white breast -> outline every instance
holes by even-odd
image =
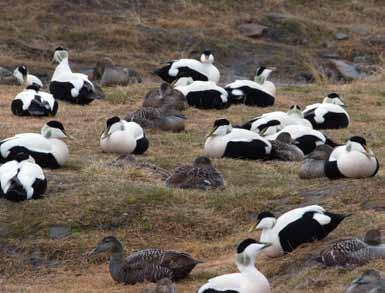
[[[363,178],[372,176],[377,168],[377,160],[373,157],[368,158],[365,154],[357,151],[353,151],[347,152],[345,151],[340,154],[337,161],[337,166],[341,174],[347,177],[352,178]]]

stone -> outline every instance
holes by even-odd
[[[12,76],[12,72],[9,70],[5,68],[0,66],[0,78],[5,77],[7,77]]]
[[[332,65],[338,72],[342,78],[348,81],[365,78],[367,74],[361,73],[359,72],[354,64],[348,62],[343,60],[331,59],[330,61]]]
[[[11,230],[9,226],[1,225],[0,226],[0,237],[6,237],[11,234]]]
[[[350,38],[349,37],[346,33],[341,32],[337,32],[335,35],[336,39],[340,41],[342,40],[346,40]]]
[[[366,38],[366,42],[370,44],[370,45],[374,45],[385,46],[385,34],[379,34],[377,35],[376,35]]]
[[[273,21],[279,21],[289,18],[289,16],[285,14],[279,13],[269,13],[267,16]]]
[[[71,228],[63,226],[54,226],[49,229],[49,235],[51,239],[56,239],[56,240],[65,238],[66,237],[70,235],[71,235]]]
[[[243,24],[238,27],[239,32],[243,35],[247,37],[253,38],[257,38],[263,36],[263,34],[267,31],[268,27],[263,25],[261,25],[254,23],[246,23],[248,24]]]

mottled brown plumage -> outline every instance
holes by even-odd
[[[276,159],[286,161],[302,161],[304,157],[303,151],[293,144],[293,141],[289,133],[281,133],[275,140],[271,140],[270,142],[272,146],[272,148],[270,156],[271,159]]]
[[[144,291],[144,293],[177,293],[177,291],[175,287],[175,284],[169,279],[166,278],[162,279],[156,283],[155,287],[147,288]]]
[[[147,249],[139,251],[125,258],[123,255],[123,247],[119,240],[112,236],[107,236],[87,255],[91,256],[102,252],[109,251],[111,254],[109,268],[111,276],[115,281],[128,284],[133,284],[146,281],[156,282],[164,278],[167,278],[174,281],[184,278],[190,273],[195,266],[202,262],[192,258],[189,254],[176,251],[165,251],[158,249]]]
[[[302,179],[311,179],[316,178],[325,177],[325,171],[324,173],[325,163],[333,150],[333,148],[325,143],[321,145],[317,146],[313,152],[306,156],[300,168],[299,173],[299,177]]]
[[[181,111],[185,110],[187,107],[187,103],[185,98],[183,94],[177,90],[173,89],[172,86],[166,83],[162,83],[159,88],[152,89],[145,95],[142,106],[147,107],[160,108],[165,107],[176,110]]]
[[[187,189],[200,189],[205,190],[223,187],[224,185],[224,180],[222,175],[217,169],[213,167],[209,158],[203,156],[195,158],[193,165],[185,165],[177,167],[172,175],[165,180],[166,186],[171,187]]]
[[[354,280],[353,281],[350,285],[345,291],[345,293],[385,293],[385,279],[381,277],[380,273],[378,271],[374,270],[366,270],[362,275],[362,276]]]

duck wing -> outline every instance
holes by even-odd
[[[175,169],[173,174],[167,178],[165,182],[166,186],[171,187],[181,187],[182,189],[182,186],[185,182],[189,173],[193,168],[192,166],[188,165],[182,165],[184,166],[180,166]]]
[[[193,168],[187,175],[186,179],[182,188],[195,188],[202,189],[206,190],[212,188],[216,188],[224,185],[223,178],[221,174],[214,168],[210,167],[205,167],[203,168]]]
[[[175,280],[178,280],[186,277],[192,270],[197,264],[202,263],[202,261],[197,260],[193,258],[187,253],[175,251],[165,251],[164,254],[161,265],[172,270],[174,275]]]
[[[331,246],[321,251],[319,260],[327,266],[331,266],[340,265],[342,266],[352,264],[359,264],[365,262],[365,257],[361,254],[356,252],[363,251],[367,248],[367,244],[361,240],[356,238],[357,239],[352,239],[342,240],[335,243]]]
[[[174,275],[172,270],[162,266],[148,262],[139,258],[134,262],[127,263],[129,262],[124,263],[121,269],[123,277],[123,282],[127,284],[133,284],[146,281],[152,282],[156,282],[164,278],[167,278],[174,281]]]

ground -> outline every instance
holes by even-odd
[[[213,48],[218,66],[223,74],[222,84],[240,76],[251,77],[258,63],[278,67],[271,77],[280,83],[276,105],[266,109],[234,106],[222,111],[203,111],[191,108],[186,111],[187,129],[183,133],[147,132],[151,148],[140,159],[170,170],[180,164],[188,163],[203,152],[204,137],[217,117],[228,117],[235,125],[267,111],[286,110],[293,104],[305,105],[319,101],[329,92],[338,92],[346,102],[352,121],[348,129],[325,132],[335,141],[342,142],[353,135],[363,135],[382,164],[385,153],[385,85],[383,49],[383,1],[314,1],[310,4],[300,0],[238,1],[200,1],[196,0],[160,1],[54,0],[34,1],[14,0],[0,2],[1,46],[0,65],[11,69],[21,63],[27,64],[33,73],[47,79],[55,68],[49,63],[55,46],[62,45],[70,49],[70,59],[76,68],[93,66],[101,56],[111,56],[116,63],[136,69],[144,78],[144,84],[105,89],[106,99],[84,107],[61,103],[57,117],[74,139],[67,140],[71,156],[63,169],[47,171],[48,189],[44,199],[19,203],[0,200],[0,292],[139,292],[150,284],[127,286],[117,284],[109,277],[107,256],[87,259],[86,254],[103,236],[116,235],[123,243],[127,253],[143,248],[154,247],[183,250],[207,262],[195,268],[189,278],[177,283],[178,292],[193,292],[208,279],[219,274],[237,271],[233,262],[236,243],[247,237],[259,237],[258,233],[247,233],[259,211],[270,210],[279,214],[298,206],[320,204],[332,211],[353,214],[323,241],[301,247],[294,252],[278,259],[258,258],[257,266],[269,279],[275,292],[342,292],[345,286],[369,267],[385,271],[385,262],[380,260],[358,268],[327,268],[314,264],[312,258],[331,243],[342,238],[361,236],[369,229],[378,228],[385,232],[385,206],[384,171],[381,167],[376,177],[367,179],[331,181],[327,179],[299,180],[297,173],[301,163],[218,159],[212,162],[224,175],[227,184],[225,190],[205,192],[165,189],[161,176],[138,169],[119,169],[108,164],[117,156],[102,153],[99,146],[99,138],[107,118],[116,115],[123,116],[140,106],[141,100],[148,89],[159,85],[159,81],[149,73],[164,60],[189,56],[196,57],[203,48]],[[318,57],[326,51],[352,61],[358,56],[377,69],[368,80],[333,84],[319,65],[326,61]],[[22,132],[37,132],[48,119],[22,118],[11,115],[10,102],[21,87],[1,85],[0,90],[0,139]],[[260,39],[249,39],[239,34],[238,24],[259,23],[270,27],[269,33]],[[49,232],[56,225],[70,230],[70,235],[62,239],[52,239]],[[303,83],[303,76],[311,77],[315,83],[301,86],[283,85],[289,83]],[[347,32],[349,40],[335,41],[335,32]],[[268,13],[285,14],[283,19]]]

